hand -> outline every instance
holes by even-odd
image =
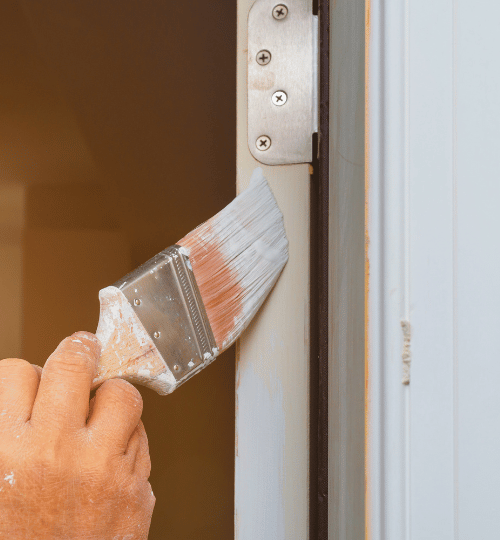
[[[147,538],[155,499],[148,481],[151,468],[146,433],[141,422],[142,400],[139,392],[129,383],[121,379],[108,380],[97,390],[95,398],[89,403],[90,388],[100,353],[100,344],[95,335],[79,332],[64,340],[46,362],[43,370],[23,360],[9,359],[0,361],[0,539],[142,540]]]

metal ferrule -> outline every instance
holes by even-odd
[[[179,384],[183,383],[212,361],[218,353],[217,347],[189,260],[180,246],[174,245],[164,250],[141,266],[114,284],[124,294]]]

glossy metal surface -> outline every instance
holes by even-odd
[[[188,257],[180,252],[179,246],[170,246],[113,285],[120,288],[137,314],[177,381],[183,383],[213,360],[218,353],[215,341]]]
[[[262,163],[270,165],[304,163],[312,161],[312,134],[317,131],[317,106],[318,100],[317,67],[318,41],[317,37],[318,19],[312,12],[312,4],[310,0],[292,0],[283,5],[287,10],[286,16],[277,19],[274,15],[275,2],[268,0],[256,0],[248,14],[248,144],[251,154]],[[277,107],[271,98],[278,90],[286,93],[288,100],[283,106]],[[265,133],[272,141],[272,147],[260,149],[255,143],[256,139]],[[272,58],[264,65],[258,61],[259,53],[264,50],[269,52]]]

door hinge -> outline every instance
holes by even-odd
[[[271,165],[312,162],[312,134],[318,131],[318,17],[312,12],[312,0],[256,0],[249,12],[248,23],[248,71],[247,75],[248,97],[248,143],[251,154],[262,163]]]

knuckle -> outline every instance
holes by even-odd
[[[23,380],[34,380],[39,378],[38,372],[34,366],[25,360],[14,358],[0,360],[0,381],[6,377],[14,376]]]
[[[68,352],[64,354],[60,354],[55,357],[51,358],[52,369],[55,369],[60,372],[67,373],[83,373],[88,372],[91,363],[86,353],[80,354],[73,352]]]
[[[129,405],[142,407],[142,397],[139,391],[130,383],[122,379],[111,379],[104,382],[99,391],[105,392],[112,399],[116,399],[117,401],[124,402]]]
[[[22,369],[27,367],[32,368],[31,364],[25,360],[16,358],[8,358],[6,359],[0,360],[0,369],[7,368],[18,368]]]

